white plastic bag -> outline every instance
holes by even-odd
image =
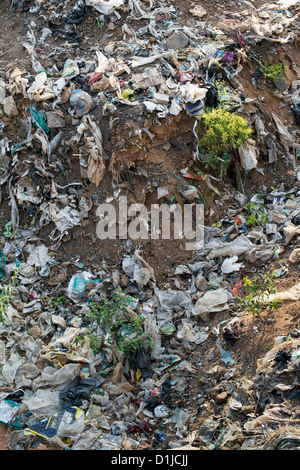
[[[244,254],[250,250],[250,248],[254,246],[252,243],[245,235],[241,234],[241,235],[231,242],[226,243],[221,241],[218,242],[214,240],[210,243],[205,246],[208,248],[212,248],[211,252],[208,255],[208,259],[226,256],[240,256]]]
[[[208,321],[210,319],[209,314],[214,313],[225,310],[229,308],[228,304],[229,296],[228,291],[224,288],[220,288],[218,289],[209,291],[205,293],[202,297],[198,299],[195,305],[192,309],[192,315],[199,317],[204,321]]]
[[[241,267],[243,267],[245,266],[241,263],[236,263],[237,259],[238,261],[238,256],[234,256],[230,258],[226,258],[223,262],[221,266],[221,270],[223,274],[227,274],[231,273],[235,271],[239,271]]]
[[[257,158],[257,149],[255,145],[252,144],[255,142],[249,139],[240,147],[239,148],[239,154],[241,162],[241,166],[246,170],[249,171],[256,168],[258,163]]]

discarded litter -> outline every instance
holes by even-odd
[[[298,38],[299,3],[294,0],[281,0],[256,7],[248,0],[227,9],[217,4],[213,13],[206,6],[191,3],[184,14],[174,3],[133,0],[81,0],[77,2],[11,2],[10,11],[2,17],[6,43],[0,47],[0,387],[0,420],[10,431],[9,449],[25,449],[43,442],[55,449],[82,450],[185,450],[299,448],[299,428],[296,407],[300,361],[298,317],[293,307],[300,299],[300,287],[296,280],[300,259],[300,168],[299,163],[300,77],[294,49]],[[267,308],[252,319],[248,312],[264,282],[253,283],[257,276],[265,277],[267,270],[272,277],[262,300],[266,307],[281,301],[276,317]],[[262,336],[280,329],[281,309],[296,329],[275,339],[273,348],[259,356]],[[142,235],[154,220],[153,206],[161,208],[160,221],[178,231],[172,241],[160,227],[145,240]],[[202,227],[204,243],[193,250],[184,250],[184,243]],[[189,214],[204,206],[201,224],[192,214],[189,226]],[[17,29],[11,36],[6,30],[8,15]],[[14,43],[16,36],[25,50],[21,58]],[[125,229],[134,229],[136,237],[123,236]]]

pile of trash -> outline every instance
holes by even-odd
[[[257,9],[251,2],[242,1],[245,11],[236,15],[228,36],[212,23],[205,8],[195,3],[189,7],[190,20],[183,26],[178,20],[178,8],[168,2],[143,2],[139,0],[81,0],[63,9],[54,2],[11,0],[11,12],[29,15],[23,47],[25,59],[0,65],[0,190],[1,230],[0,281],[0,421],[10,429],[10,449],[24,449],[44,441],[60,449],[87,450],[228,449],[283,449],[300,447],[299,416],[293,404],[298,400],[299,330],[278,338],[265,358],[259,360],[254,379],[236,378],[237,357],[230,350],[230,344],[239,339],[239,326],[246,312],[238,308],[245,274],[250,271],[263,275],[273,263],[288,258],[272,275],[279,280],[300,263],[300,195],[299,138],[300,75],[296,63],[288,62],[295,75],[293,82],[276,81],[274,95],[290,111],[294,125],[286,125],[280,118],[280,107],[267,117],[257,101],[238,80],[245,67],[255,64],[251,82],[258,94],[266,85],[262,67],[253,49],[264,40],[270,45],[289,45],[297,41],[299,6],[295,0],[280,0]],[[162,284],[140,245],[124,240],[122,256],[116,265],[83,262],[79,252],[66,261],[60,257],[65,245],[84,232],[94,218],[100,201],[117,201],[127,191],[134,193],[134,178],[148,177],[146,142],[155,145],[153,127],[185,115],[190,119],[190,133],[195,139],[191,161],[206,168],[199,178],[212,193],[223,216],[218,222],[204,227],[204,246],[192,254],[187,262],[174,266],[173,285]],[[204,109],[219,107],[237,114],[245,113],[254,135],[239,149],[238,163],[245,180],[241,188],[226,184],[210,174],[197,146]],[[251,171],[266,176],[268,164],[272,169],[283,158],[294,182],[290,185],[262,186],[261,192],[252,194],[246,183]],[[186,182],[181,192],[184,201],[194,204],[199,195],[191,169],[182,167],[176,176]],[[91,17],[101,36],[87,51],[80,47],[85,36],[80,29]],[[265,302],[300,300],[300,285],[270,294]],[[157,190],[157,199],[168,200],[168,189],[149,179],[146,190]],[[193,354],[206,349],[212,352],[206,364],[195,359]],[[205,373],[215,388],[209,391],[198,380]],[[111,178],[110,193],[100,193],[106,177]],[[219,412],[212,416],[208,406],[212,397]],[[196,380],[199,388],[192,400],[189,387]],[[102,245],[94,234],[91,252]],[[123,114],[133,125],[129,131],[124,125]],[[214,376],[223,370],[222,385]],[[10,130],[17,129],[15,138],[7,137]],[[254,113],[246,111],[248,106],[256,106]],[[267,160],[262,162],[261,147]],[[123,176],[128,186],[120,184]],[[75,166],[79,171],[73,179]]]

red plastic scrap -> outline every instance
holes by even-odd
[[[95,72],[90,78],[88,82],[89,84],[93,84],[97,81],[102,77],[102,73]]]
[[[243,284],[243,282],[241,278],[234,286],[232,290],[232,295],[235,297],[239,295],[241,295],[240,289],[242,288]]]

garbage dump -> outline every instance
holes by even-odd
[[[133,0],[72,0],[65,2],[34,0],[0,0],[1,23],[0,48],[0,429],[4,450],[104,450],[112,452],[134,451],[140,456],[167,451],[188,454],[193,450],[299,450],[300,284],[300,121],[299,2],[292,0],[224,2],[185,2]]]

